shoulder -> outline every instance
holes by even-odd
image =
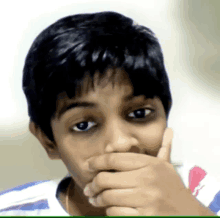
[[[46,180],[42,181],[37,181],[24,184],[2,192],[0,192],[0,215],[22,215],[26,214],[27,211],[30,216],[31,214],[35,215],[37,215],[31,212],[36,212],[36,210],[43,209],[49,209],[49,207],[48,200],[51,189],[53,189],[57,186],[56,182],[53,181],[55,180]]]

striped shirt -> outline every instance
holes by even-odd
[[[59,193],[69,184],[70,180],[69,174],[64,178],[60,179],[40,181],[27,183],[23,185],[4,191],[0,193],[0,216],[59,216],[70,216],[63,208],[58,200]]]
[[[69,173],[67,176],[61,179],[49,180],[33,182],[29,183],[1,192],[0,193],[0,216],[21,216],[19,215],[28,216],[70,216],[61,205],[58,199],[59,193],[64,190],[68,185],[70,181]],[[177,172],[180,176],[185,186],[190,189],[192,193],[203,205],[207,207],[212,211],[218,216],[220,216],[220,184],[214,177],[210,175],[203,169],[195,164],[191,163],[185,162],[181,167],[175,168]]]

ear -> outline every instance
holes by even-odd
[[[54,160],[55,159],[61,159],[60,156],[59,151],[58,151],[56,143],[50,140],[41,129],[41,128],[32,121],[30,121],[29,124],[29,129],[32,134],[37,138],[46,151],[50,159]]]

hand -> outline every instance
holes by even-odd
[[[85,194],[90,197],[90,203],[97,207],[106,207],[106,212],[107,216],[150,216],[155,215],[159,216],[180,215],[201,215],[200,210],[201,205],[199,203],[186,188],[170,162],[171,144],[173,136],[171,129],[166,129],[164,136],[162,146],[159,151],[157,157],[154,157],[142,154],[130,153],[114,153],[101,155],[92,159],[89,164],[94,171],[103,171],[96,175],[91,183],[87,184],[84,190]],[[116,173],[106,172],[108,170],[116,170]]]

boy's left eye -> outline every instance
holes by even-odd
[[[152,112],[152,110],[147,108],[142,108],[144,109],[140,109],[133,111],[135,112],[133,112],[128,115],[135,114],[133,115],[128,117],[144,118]]]

